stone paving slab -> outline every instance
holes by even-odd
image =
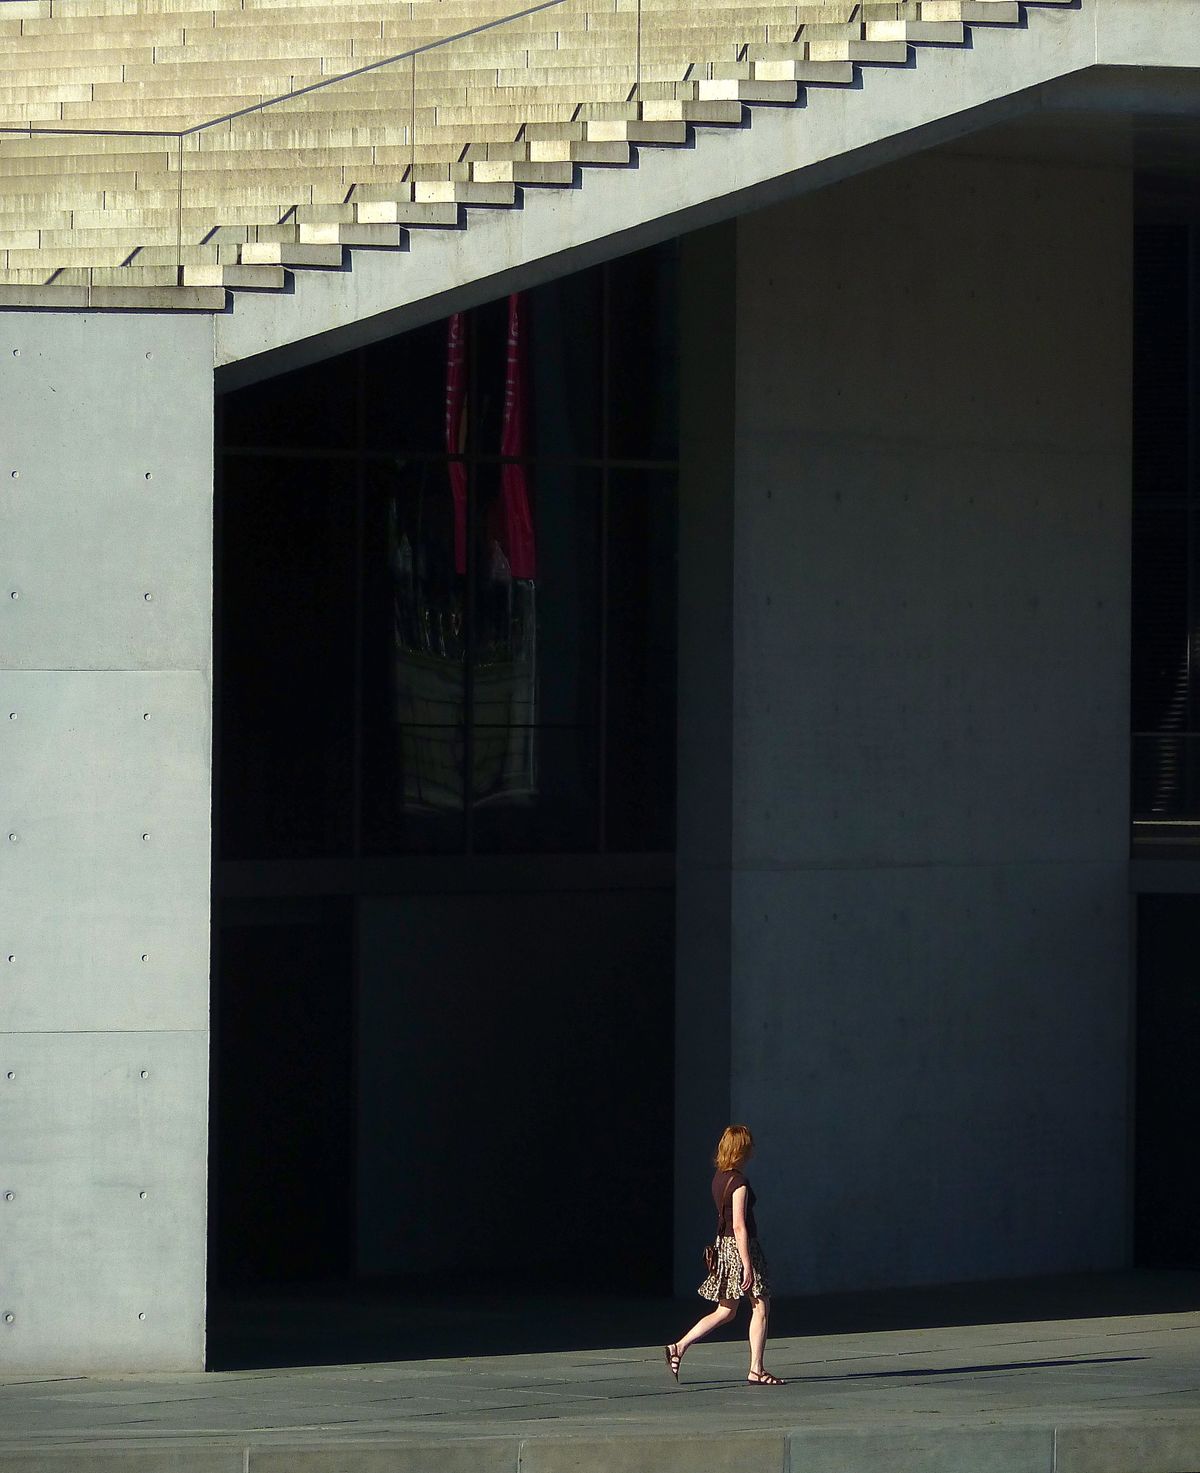
[[[1019,1473],[1200,1473],[1200,1309],[832,1332],[813,1311],[814,1333],[772,1341],[767,1363],[790,1380],[785,1389],[746,1385],[744,1341],[727,1338],[698,1345],[685,1360],[680,1385],[669,1379],[657,1344],[534,1353],[494,1354],[172,1375],[5,1377],[0,1366],[0,1473],[364,1473]],[[789,1318],[789,1329],[805,1316],[801,1304]]]

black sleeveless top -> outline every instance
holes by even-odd
[[[712,1195],[718,1214],[717,1235],[733,1235],[733,1213],[732,1200],[733,1194],[741,1185],[747,1188],[745,1215],[748,1234],[752,1238],[758,1237],[753,1209],[756,1199],[755,1193],[745,1176],[738,1170],[718,1171],[714,1176],[712,1184]]]

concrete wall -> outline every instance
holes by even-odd
[[[203,1365],[209,909],[212,406],[212,329],[209,319],[7,313],[0,324],[0,813],[0,1205],[5,1265],[0,1292],[0,1362],[7,1370],[184,1369]]]
[[[1008,161],[928,156],[743,219],[738,225],[731,801],[730,1113],[757,1131],[760,1221],[778,1289],[789,1293],[1116,1266],[1127,1257],[1128,765],[1131,195],[1126,175]],[[820,291],[805,263],[829,262]]]

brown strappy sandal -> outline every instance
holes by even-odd
[[[765,1371],[759,1372],[750,1372],[747,1377],[747,1382],[752,1385],[785,1386],[787,1382]]]
[[[663,1347],[664,1355],[668,1369],[677,1382],[682,1358],[678,1351],[678,1343],[671,1343]]]

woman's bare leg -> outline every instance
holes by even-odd
[[[729,1322],[737,1313],[736,1301],[721,1300],[716,1309],[700,1319],[675,1345],[675,1350],[681,1359],[691,1344],[703,1338],[722,1325]]]
[[[763,1362],[768,1324],[770,1303],[769,1299],[751,1297],[752,1308],[749,1334],[750,1356],[750,1374],[761,1374],[764,1369]]]

